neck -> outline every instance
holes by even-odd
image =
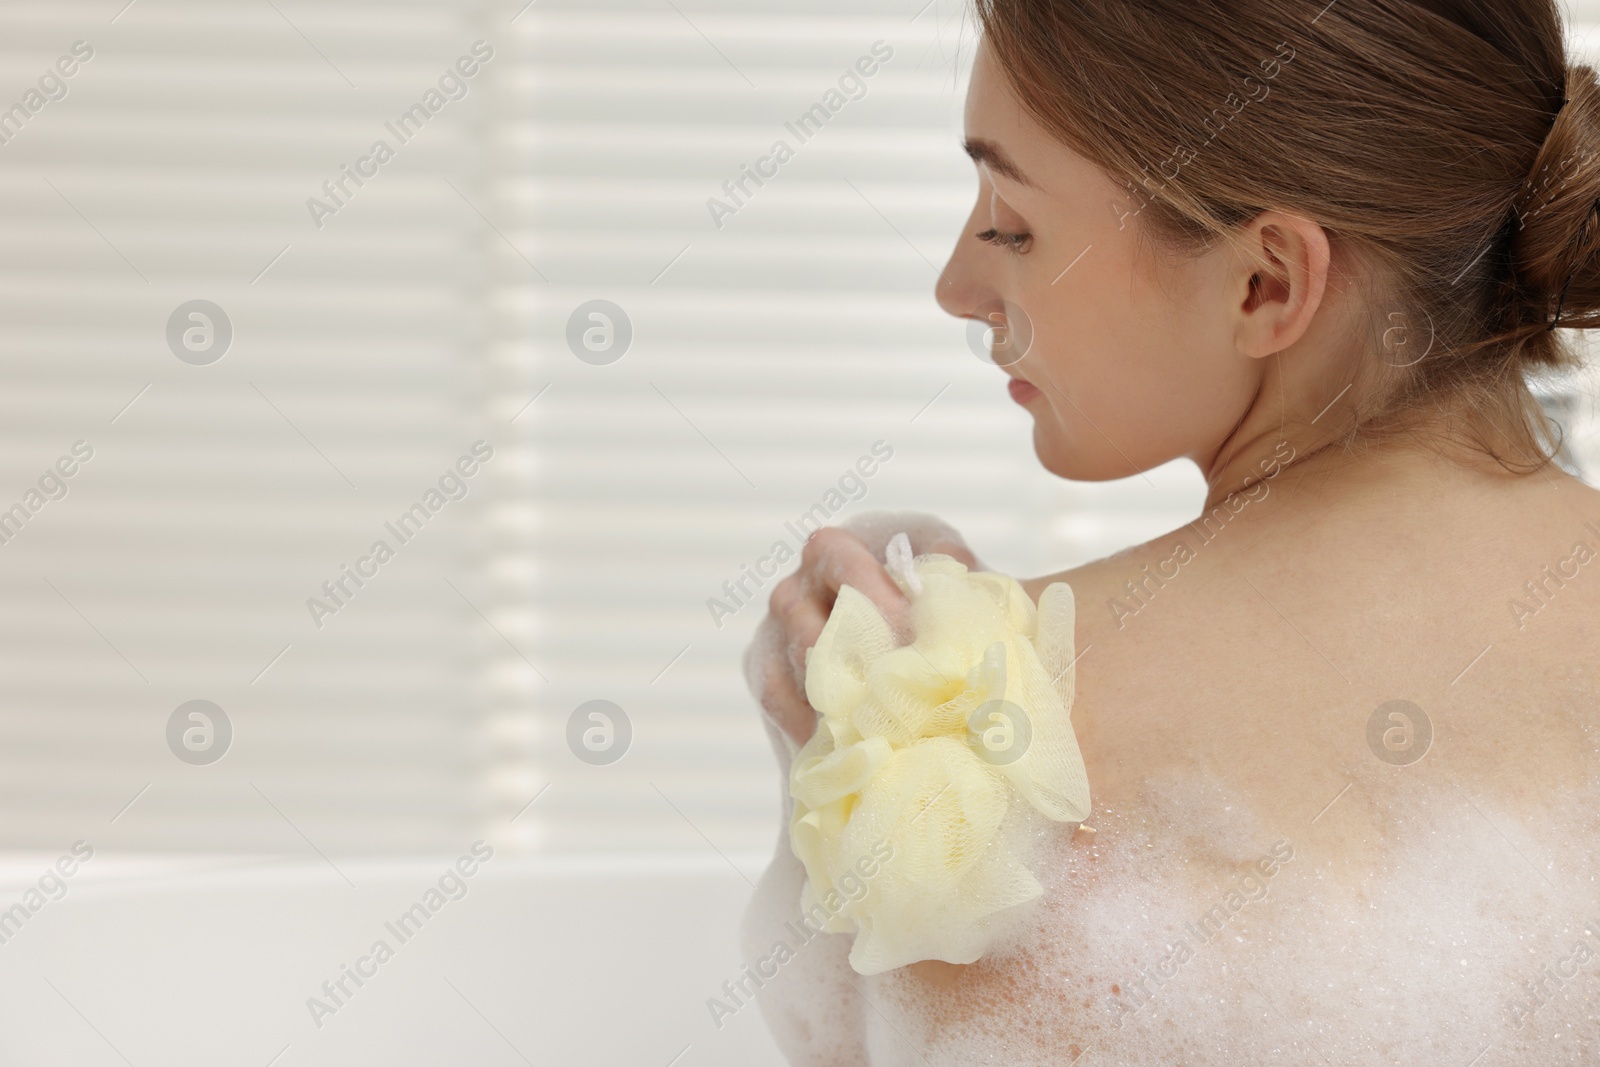
[[[1331,491],[1348,490],[1367,481],[1358,472],[1369,469],[1374,473],[1429,466],[1446,457],[1460,466],[1495,474],[1506,473],[1493,459],[1471,448],[1464,430],[1490,442],[1510,444],[1513,436],[1501,420],[1521,417],[1521,413],[1504,410],[1492,412],[1464,397],[1438,396],[1429,405],[1390,420],[1404,423],[1405,433],[1353,433],[1359,420],[1384,407],[1382,400],[1402,384],[1397,370],[1352,351],[1310,360],[1303,353],[1291,361],[1287,351],[1268,358],[1252,401],[1230,434],[1211,453],[1190,455],[1207,481],[1206,512],[1261,481],[1302,483],[1310,470],[1320,473],[1312,482]],[[1340,470],[1351,472],[1355,477],[1333,477]],[[1516,450],[1518,459],[1537,460]],[[1553,465],[1546,474],[1561,473]]]
[[[1429,442],[1445,433],[1445,427],[1419,423],[1416,434],[1375,442],[1348,443],[1345,435],[1312,434],[1291,426],[1252,436],[1224,459],[1205,469],[1208,491],[1202,515],[1209,514],[1233,497],[1260,499],[1271,493],[1275,507],[1296,499],[1299,511],[1307,504],[1323,510],[1381,497],[1412,499],[1449,485],[1491,487],[1540,478],[1553,484],[1573,480],[1555,464],[1530,474],[1512,474],[1491,458],[1453,446],[1449,448],[1430,447]]]

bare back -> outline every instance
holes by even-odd
[[[793,1063],[1594,1063],[1600,1057],[1600,493],[1556,472],[1513,479],[1412,457],[1337,476],[1371,479],[1328,508],[1320,471],[1284,480],[1253,500],[1236,499],[1199,523],[1089,566],[1024,583],[1034,597],[1052,580],[1067,580],[1078,598],[1077,700],[1072,711],[1094,792],[1093,832],[1061,833],[1042,852],[1044,895],[1026,942],[965,967],[931,961],[866,978],[849,971],[837,944],[813,951],[810,972],[764,1006],[781,1039],[812,1011],[816,1032],[830,1033],[809,1058],[790,1046]],[[836,1044],[841,1033],[865,1046],[865,1060]]]

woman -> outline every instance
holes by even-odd
[[[1261,0],[1243,5],[1211,0],[977,0],[982,32],[964,118],[980,194],[936,290],[946,312],[1003,324],[996,356],[1034,422],[1034,449],[1047,470],[1069,479],[1112,480],[1185,456],[1204,472],[1210,493],[1195,522],[1101,561],[1022,583],[1035,600],[1049,582],[1069,582],[1077,601],[1075,726],[1094,795],[1088,826],[1053,838],[1026,945],[963,966],[928,960],[867,977],[848,967],[849,935],[828,933],[804,944],[756,997],[792,1064],[1235,1064],[1595,1064],[1600,1054],[1600,495],[1551,461],[1558,444],[1529,392],[1528,375],[1575,365],[1560,328],[1600,324],[1600,86],[1591,67],[1569,63],[1552,0]],[[779,584],[747,664],[784,769],[816,721],[803,693],[805,655],[846,583],[903,627],[907,604],[880,561],[893,521],[815,534],[796,573]],[[804,873],[784,837],[744,922],[746,952],[761,954],[795,908]],[[913,547],[979,565],[954,531],[913,530]]]

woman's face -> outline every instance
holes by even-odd
[[[1000,325],[993,357],[1013,377],[1012,394],[1035,417],[1034,446],[1043,466],[1061,476],[1083,481],[1122,478],[1183,455],[1195,459],[1203,468],[1248,412],[1259,389],[1263,360],[1248,358],[1236,346],[1237,308],[1250,300],[1249,274],[1221,244],[1196,259],[1173,259],[1161,266],[1136,239],[1140,199],[1052,137],[1020,106],[986,44],[976,56],[965,112],[965,139],[979,171],[978,199],[936,289],[939,305],[952,314]]]

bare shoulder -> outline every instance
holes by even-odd
[[[1600,780],[1600,492],[1572,479],[1531,479],[1490,492],[1425,482],[1411,499],[1388,498],[1336,515],[1296,507],[1292,497],[1189,525],[1104,559],[1022,584],[1036,598],[1050,582],[1065,581],[1075,590],[1078,665],[1073,719],[1098,802],[1142,805],[1162,781],[1197,773],[1231,784],[1245,805],[1282,830],[1316,824],[1356,885],[1385,861],[1394,797],[1463,799],[1530,825],[1559,815],[1573,794]]]
[[[1284,507],[1198,529],[1193,524],[1100,561],[1021,583],[1035,599],[1051,581],[1066,581],[1075,591],[1077,659],[1072,717],[1092,786],[1091,836],[1061,834],[1039,870],[1045,889],[1022,945],[965,967],[927,961],[880,976],[862,987],[877,1004],[903,1007],[883,1045],[913,1064],[912,1045],[934,1062],[974,1062],[985,1049],[1006,1048],[1013,1063],[1071,1062],[1094,1049],[1146,1050],[1141,1062],[1220,1062],[1204,1049],[1270,1053],[1297,1038],[1261,1023],[1278,1011],[1314,1017],[1328,1003],[1371,1020],[1387,1016],[1395,990],[1421,988],[1443,1005],[1477,1004],[1472,1017],[1416,1030],[1417,1049],[1448,1044],[1466,1063],[1490,1041],[1513,1061],[1557,1062],[1525,1018],[1557,1023],[1561,1008],[1511,996],[1547,962],[1565,967],[1600,868],[1591,841],[1600,838],[1600,495],[1582,485],[1538,481],[1496,494],[1428,490],[1338,516]]]
[[[1285,491],[1229,512],[1220,506],[1191,523],[1121,552],[1065,571],[1021,581],[1035,599],[1052,582],[1066,582],[1074,589],[1079,652],[1085,655],[1080,682],[1097,673],[1089,661],[1143,664],[1141,674],[1164,673],[1157,659],[1190,674],[1216,668],[1248,688],[1252,679],[1293,681],[1309,693],[1416,686],[1427,690],[1438,677],[1456,687],[1530,664],[1557,686],[1592,672],[1600,655],[1600,492],[1575,479],[1530,477],[1491,492],[1428,483],[1327,513]]]

